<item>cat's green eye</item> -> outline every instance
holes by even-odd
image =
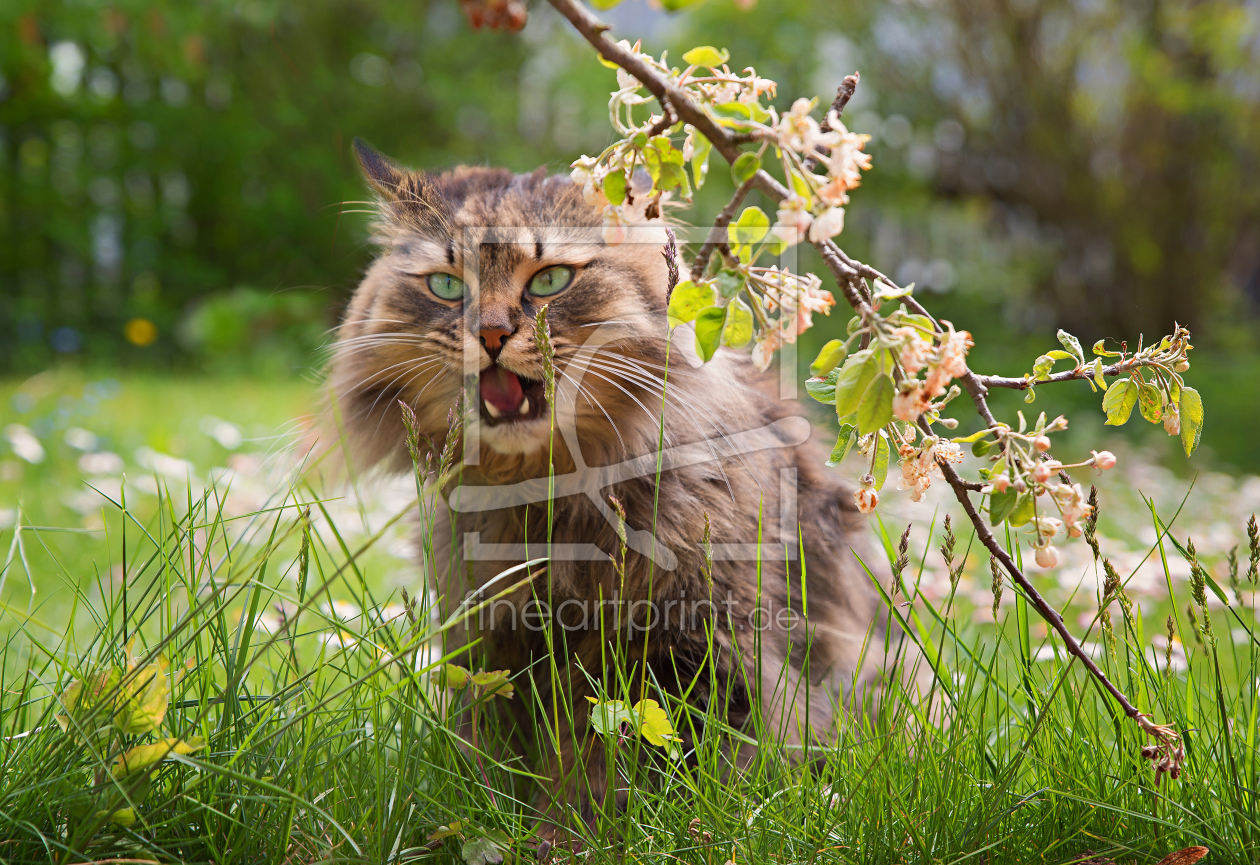
[[[448,273],[432,273],[427,278],[427,283],[431,291],[440,298],[446,300],[458,300],[462,298],[465,292],[465,283],[457,277]]]
[[[546,269],[535,275],[529,283],[528,290],[531,295],[544,297],[556,294],[568,286],[574,277],[574,269],[568,266],[558,265]]]

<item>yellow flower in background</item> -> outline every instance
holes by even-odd
[[[132,344],[141,347],[147,347],[156,341],[158,334],[157,328],[152,321],[145,318],[133,318],[124,325],[124,336]]]

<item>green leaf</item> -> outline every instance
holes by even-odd
[[[611,9],[619,5],[622,0],[591,0],[591,5],[597,9],[603,11]]]
[[[707,177],[709,166],[709,158],[712,147],[711,143],[700,131],[692,131],[692,146],[693,154],[691,164],[695,189],[701,189]]]
[[[724,49],[720,51],[712,46],[700,46],[690,50],[683,54],[683,61],[689,65],[709,67],[720,67],[729,60],[729,52]]]
[[[796,194],[807,201],[811,200],[814,194],[813,190],[806,179],[793,170],[790,176],[793,189]]]
[[[741,348],[751,340],[753,333],[753,316],[751,310],[747,304],[739,298],[734,298],[726,308],[726,319],[722,334],[722,344],[732,348]]]
[[[205,747],[205,741],[197,736],[187,741],[176,738],[163,738],[154,743],[133,747],[123,754],[119,755],[111,771],[112,777],[117,781],[145,770],[167,758],[171,754],[190,754]]]
[[[610,203],[614,205],[621,205],[626,200],[626,176],[620,171],[613,171],[606,175],[603,182],[603,190]]]
[[[1007,518],[1009,523],[1013,527],[1021,527],[1029,522],[1035,515],[1035,500],[1030,492],[1019,494],[1014,507]]]
[[[1103,366],[1101,358],[1095,358],[1094,365],[1093,376],[1096,384],[1101,391],[1106,391],[1108,387],[1103,374]]]
[[[1024,403],[1030,403],[1034,402],[1036,397],[1034,388],[1030,386],[1026,391],[1024,399]]]
[[[844,340],[834,339],[826,343],[810,366],[811,376],[816,377],[824,376],[832,370],[845,358],[847,351]]]
[[[851,354],[844,364],[836,381],[835,391],[837,416],[843,418],[855,412],[872,380],[879,371],[871,348]]]
[[[743,128],[749,126],[752,119],[752,112],[747,104],[738,102],[729,102],[711,106],[710,109],[715,119],[720,125],[735,128]]]
[[[1074,355],[1061,350],[1052,350],[1038,357],[1034,363],[1033,369],[1034,379],[1039,381],[1043,381],[1047,379],[1054,365],[1057,360],[1074,358]]]
[[[971,443],[983,438],[990,434],[990,430],[986,428],[978,431],[968,436],[962,437],[957,437],[950,439],[954,443]]]
[[[1092,350],[1095,355],[1106,357],[1120,356],[1120,352],[1109,351],[1105,349],[1105,338],[1099,340],[1093,345]]]
[[[588,696],[587,700],[594,704],[590,714],[590,722],[593,729],[602,736],[618,735],[623,725],[627,725],[633,730],[636,726],[635,713],[627,704],[619,700],[600,701]]]
[[[858,436],[856,426],[851,423],[841,423],[836,443],[826,463],[827,467],[833,468],[841,463],[855,442]]]
[[[741,271],[728,268],[723,268],[718,271],[714,281],[719,294],[723,298],[728,300],[738,295],[744,288],[746,284],[746,275]]]
[[[660,165],[659,174],[656,180],[655,186],[658,191],[667,191],[676,188],[681,189],[683,197],[690,197],[690,185],[683,167],[671,161],[662,161]]]
[[[1064,330],[1060,329],[1057,333],[1057,337],[1060,342],[1070,354],[1070,356],[1077,359],[1079,365],[1083,365],[1085,361],[1083,350],[1077,338],[1068,333]]]
[[[137,819],[134,808],[128,808],[120,809],[113,812],[109,815],[109,820],[117,825],[125,827],[129,827],[135,823]]]
[[[689,280],[685,280],[677,285],[671,295],[667,313],[668,323],[671,329],[680,324],[693,321],[700,310],[714,304],[714,292],[712,286],[707,283],[696,284]]]
[[[655,700],[645,699],[636,704],[635,711],[640,726],[639,733],[651,744],[665,748],[670,751],[672,757],[678,746],[678,737],[675,732],[668,714]]]
[[[704,362],[710,361],[714,355],[719,345],[725,321],[726,312],[724,308],[716,306],[709,306],[699,311],[695,319],[696,338],[695,343],[697,354]]]
[[[822,404],[835,405],[835,391],[836,381],[840,371],[834,368],[824,376],[818,377],[812,377],[806,380],[805,385],[808,395]]]
[[[56,721],[64,731],[85,734],[90,738],[96,738],[107,734],[113,721],[119,695],[117,691],[122,675],[121,669],[113,668],[90,674],[80,681],[72,682],[62,694],[60,700],[66,712],[56,716]]]
[[[468,670],[460,666],[451,664],[446,664],[443,668],[443,685],[447,688],[453,690],[459,690],[464,688],[469,684],[470,678],[470,674]]]
[[[1149,383],[1143,383],[1138,389],[1138,406],[1142,417],[1152,423],[1161,423],[1162,417],[1163,395],[1157,387]]]
[[[133,673],[131,682],[124,689],[121,707],[115,716],[115,725],[121,732],[129,734],[141,734],[151,732],[160,726],[169,705],[169,682],[166,672],[169,665],[163,657],[158,662]]]
[[[1138,385],[1131,379],[1125,379],[1114,383],[1108,388],[1102,402],[1102,407],[1108,416],[1105,425],[1122,425],[1127,422],[1138,398]]]
[[[1204,409],[1200,395],[1194,388],[1182,387],[1180,393],[1179,404],[1180,422],[1181,426],[1180,435],[1185,455],[1190,456],[1199,445],[1204,421]]]
[[[749,245],[760,241],[769,233],[771,222],[767,214],[758,207],[752,206],[744,209],[737,221],[728,225],[728,239],[731,244],[740,245]]]
[[[880,491],[886,480],[889,467],[891,450],[889,437],[884,430],[880,429],[877,435],[876,450],[871,473],[875,483],[875,489]]]
[[[892,377],[886,374],[879,374],[872,382],[865,393],[857,410],[857,415],[859,431],[865,435],[880,429],[892,420],[892,407],[895,389]]]
[[[1009,486],[1002,492],[994,492],[990,494],[989,505],[990,521],[993,526],[998,526],[1008,517],[1015,508],[1019,495],[1013,486]]]
[[[428,836],[426,840],[431,841],[443,840],[449,837],[456,836],[461,833],[462,821],[454,821],[448,825],[442,825]]]
[[[501,696],[507,699],[511,699],[514,692],[514,685],[510,682],[510,670],[478,672],[472,675],[471,679],[474,686],[478,688],[482,694],[489,696]]]
[[[979,457],[985,456],[991,449],[994,446],[995,442],[983,440],[977,440],[972,445],[971,449],[974,456]]]
[[[495,865],[504,861],[505,848],[496,841],[488,837],[480,836],[478,837],[471,837],[462,844],[460,853],[461,857],[467,865]]]
[[[699,1],[700,0],[661,0],[661,6],[668,12],[675,12],[685,8]]]
[[[741,185],[755,175],[761,166],[761,161],[757,154],[750,152],[745,152],[739,156],[731,166],[732,177],[736,185]]]

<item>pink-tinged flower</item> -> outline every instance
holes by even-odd
[[[872,488],[864,487],[854,492],[854,498],[858,508],[861,513],[868,514],[874,511],[879,501],[878,493]]]
[[[831,238],[842,232],[844,225],[844,209],[840,207],[830,207],[814,218],[809,230],[808,235],[811,243],[818,243]]]
[[[1048,464],[1043,462],[1037,464],[1032,471],[1032,477],[1035,482],[1044,484],[1049,480],[1053,473]]]
[[[753,67],[746,67],[743,71],[748,75],[742,81],[744,85],[744,93],[740,96],[740,101],[749,102],[757,101],[764,93],[773,98],[776,94],[778,84],[772,80],[759,77]]]
[[[602,235],[604,242],[610,246],[615,246],[625,242],[627,235],[626,224],[620,206],[609,205],[604,208],[603,215],[603,224]]]
[[[847,192],[848,188],[841,178],[829,178],[828,182],[818,189],[818,196],[826,205],[838,207],[848,204],[850,200]]]
[[[1170,404],[1165,409],[1165,414],[1163,420],[1163,426],[1167,434],[1174,436],[1180,434],[1180,420],[1178,406]]]
[[[1010,487],[1010,478],[1005,474],[1001,474],[992,479],[993,491],[1000,493],[1004,492]]]
[[[815,147],[821,146],[828,149],[842,144],[842,136],[835,131],[823,132],[819,123],[810,116],[815,103],[811,100],[800,98],[795,101],[790,110],[781,117],[777,128],[778,140],[781,147],[801,153],[812,153]]]
[[[941,441],[936,445],[935,452],[935,457],[942,462],[961,463],[964,458],[964,455],[960,445],[956,443],[947,441]]]
[[[838,136],[838,142],[831,147],[831,153],[827,161],[829,174],[843,183],[848,190],[860,186],[862,170],[868,170],[871,166],[871,156],[862,151],[870,135],[850,133],[833,110],[827,115],[828,124]]]
[[[1040,435],[1035,438],[1033,442],[1034,448],[1038,451],[1044,453],[1050,450],[1051,446],[1051,441],[1048,436]]]
[[[754,364],[760,371],[765,372],[770,366],[773,360],[774,352],[778,350],[782,344],[781,336],[777,330],[769,330],[764,335],[754,346],[752,353],[752,360]]]
[[[1092,511],[1092,506],[1087,503],[1085,495],[1080,484],[1060,484],[1052,493],[1062,512],[1065,523],[1071,528],[1080,520],[1087,518]]]
[[[571,178],[575,184],[581,186],[584,200],[590,207],[602,207],[608,203],[602,191],[602,176],[597,178],[598,162],[596,158],[584,155],[572,164]]]
[[[896,328],[892,331],[892,335],[903,340],[899,358],[905,372],[909,375],[915,375],[928,364],[933,346],[932,342],[924,338],[920,331],[913,327],[908,326]]]
[[[1045,542],[1052,538],[1058,533],[1062,526],[1062,521],[1056,518],[1042,516],[1035,519],[1035,527],[1040,541]]]
[[[1059,555],[1058,551],[1054,546],[1047,544],[1047,545],[1035,548],[1035,560],[1037,565],[1046,569],[1052,568],[1058,565],[1059,559]]]
[[[790,246],[803,242],[807,237],[813,217],[808,208],[809,204],[806,200],[796,195],[791,195],[782,202],[777,212],[777,221],[772,230],[775,236]]]
[[[1093,463],[1100,471],[1110,469],[1115,467],[1117,461],[1115,455],[1108,451],[1091,451],[1093,454]]]
[[[928,404],[923,401],[921,395],[920,382],[914,381],[916,386],[905,390],[899,390],[893,400],[893,415],[900,420],[910,423],[914,423],[926,408]]]

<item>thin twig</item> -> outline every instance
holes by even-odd
[[[837,90],[837,94],[831,106],[829,111],[820,124],[820,130],[825,133],[832,130],[829,121],[830,114],[834,112],[837,117],[841,115],[855,92],[860,79],[859,73],[855,71],[854,73],[845,77]],[[821,163],[818,157],[812,154],[804,160],[805,167],[811,171],[815,170]],[[826,155],[826,150],[820,146],[815,149],[822,155]]]
[[[637,79],[663,104],[671,106],[679,119],[693,126],[712,143],[713,148],[730,164],[742,154],[739,144],[748,141],[747,136],[734,136],[718,125],[679,88],[656,72],[641,57],[604,36],[609,27],[574,0],[548,0],[604,58],[620,66]],[[1144,718],[1120,690],[1106,676],[1067,629],[1061,616],[1036,590],[1011,557],[1000,546],[970,499],[972,488],[948,463],[937,462],[976,531],[979,539],[1029,597],[1037,611],[1060,636],[1068,653],[1076,657],[1112,696],[1128,716],[1142,723]],[[813,242],[849,305],[865,320],[875,313],[858,286],[863,278],[881,281],[895,288],[895,282],[873,268],[850,258],[831,239]],[[997,423],[986,401],[989,386],[1024,389],[1029,385],[1022,379],[980,376],[968,371],[960,380],[988,427]],[[755,187],[777,202],[788,197],[788,190],[764,170],[760,170],[741,186]],[[1050,376],[1049,381],[1071,380],[1086,377],[1082,369]],[[906,296],[907,307],[926,316],[926,310]]]
[[[726,230],[734,215],[752,187],[751,178],[737,187],[731,199],[715,219],[709,235],[695,257],[691,272],[691,280],[696,283],[702,278],[704,270],[713,251],[718,248],[725,245]]]

